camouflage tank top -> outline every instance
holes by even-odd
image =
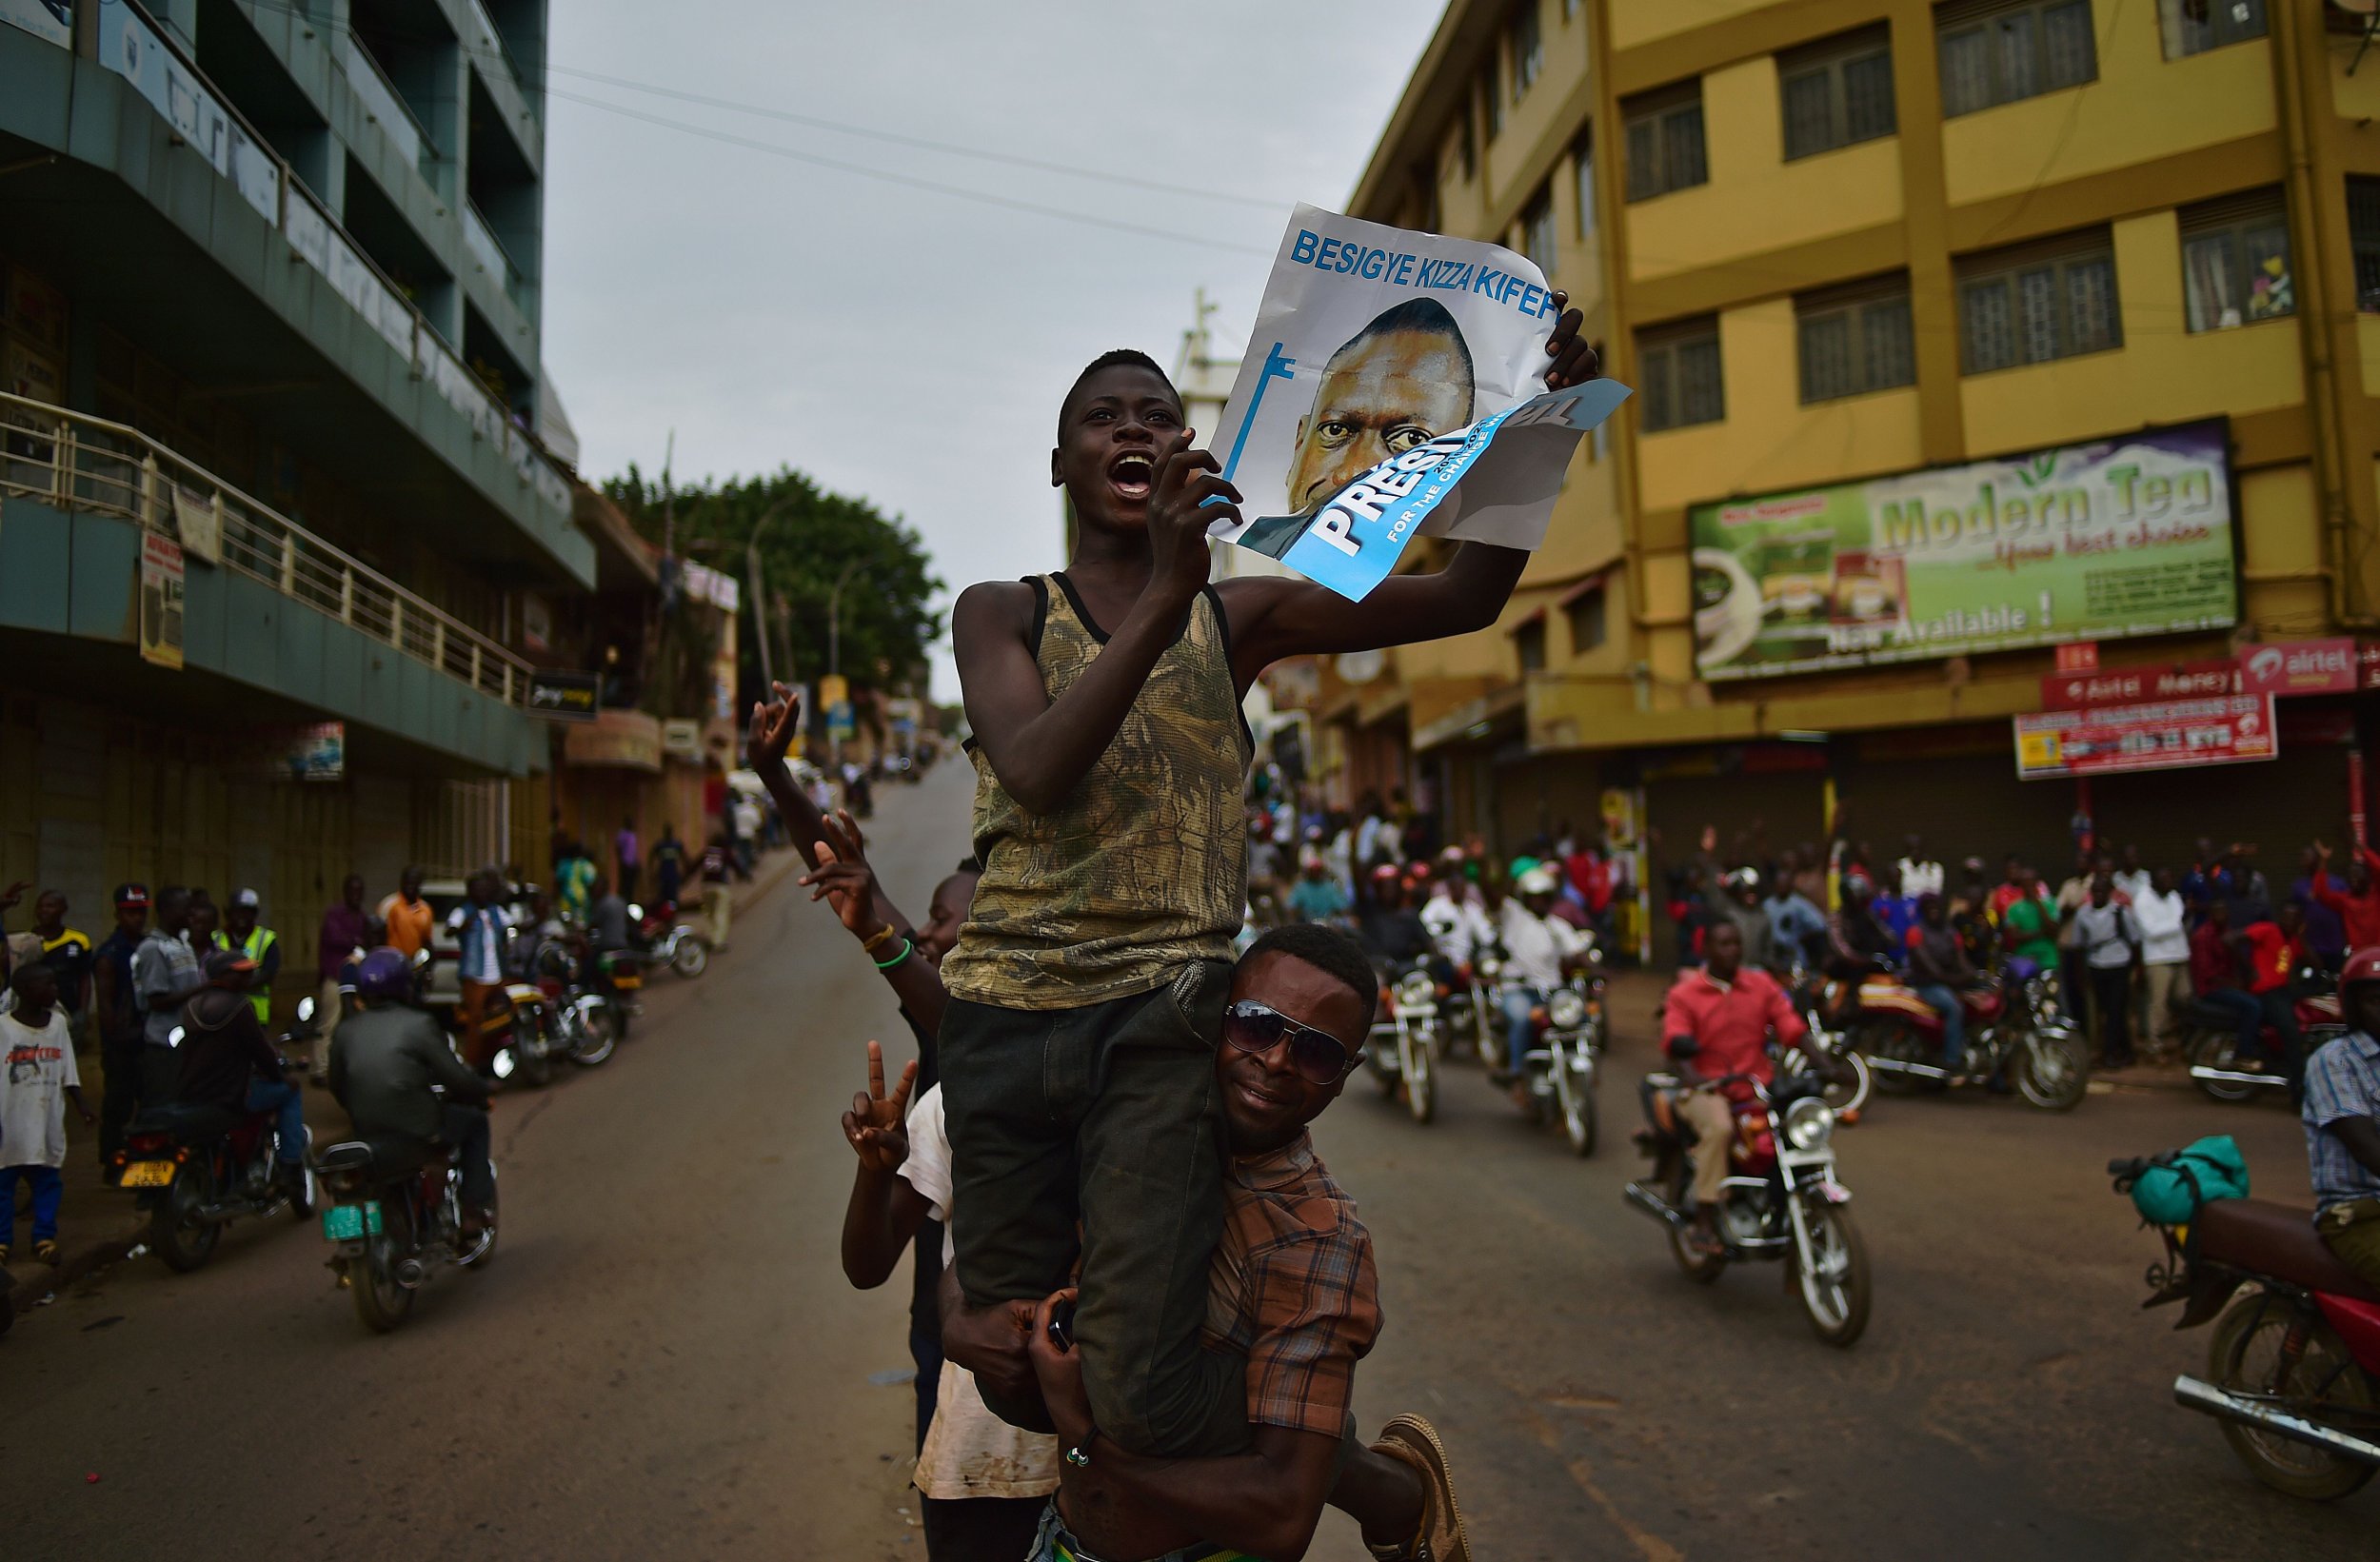
[[[978,776],[971,834],[983,872],[959,939],[941,968],[944,985],[956,997],[1010,1009],[1059,1011],[1156,989],[1192,959],[1227,959],[1243,915],[1246,865],[1242,793],[1253,746],[1237,698],[1222,604],[1210,586],[1195,600],[1180,637],[1160,656],[1108,748],[1056,811],[1037,816],[1014,802],[977,744],[967,744]],[[1028,579],[1037,602],[1032,644],[1049,700],[1061,698],[1106,643],[1062,573]]]

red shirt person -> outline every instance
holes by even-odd
[[[1667,997],[1662,1016],[1666,1050],[1688,1080],[1717,1081],[1729,1076],[1744,1077],[1714,1087],[1689,1090],[1676,1100],[1677,1114],[1693,1130],[1695,1223],[1687,1238],[1703,1255],[1721,1251],[1715,1224],[1735,1134],[1732,1103],[1751,1098],[1755,1082],[1765,1086],[1774,1077],[1766,1044],[1772,1033],[1784,1044],[1797,1043],[1807,1033],[1806,1025],[1776,980],[1762,969],[1742,964],[1742,933],[1735,922],[1722,919],[1712,924],[1706,935],[1707,965],[1683,973]]]
[[[2313,899],[2339,916],[2349,952],[2380,945],[2380,855],[2361,847],[2348,864],[2346,891],[2336,889],[2327,869],[2331,854],[2330,849],[2318,840],[2313,846],[2319,860],[2317,872],[2311,877]]]

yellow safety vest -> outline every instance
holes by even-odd
[[[244,957],[262,966],[265,954],[276,943],[276,935],[260,925],[253,928],[239,948]],[[261,1026],[269,1024],[270,998],[268,990],[258,990],[248,997]],[[228,950],[233,947],[224,931],[218,930],[212,937],[216,948]]]

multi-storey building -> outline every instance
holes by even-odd
[[[124,879],[259,888],[296,961],[309,958],[313,921],[351,867],[385,887],[407,860],[448,872],[502,855],[508,826],[505,780],[546,765],[547,736],[527,712],[530,658],[561,640],[554,620],[597,581],[597,546],[572,521],[572,441],[541,363],[544,0],[0,0],[0,875],[65,888],[83,926],[106,924],[105,886]],[[335,785],[291,781],[286,761],[303,727],[343,723],[345,778]]]
[[[2379,614],[2380,69],[2355,18],[2311,0],[1454,0],[1400,100],[1350,203],[1355,215],[1512,246],[1569,290],[1633,401],[1577,458],[1550,536],[1497,629],[1398,654],[1389,691],[1349,690],[1334,710],[1350,744],[1350,787],[1400,778],[1437,791],[1455,829],[1517,840],[1640,798],[1666,840],[1763,824],[1774,844],[1818,839],[1831,795],[1878,848],[1918,830],[1943,854],[2022,852],[2062,867],[2077,815],[2171,858],[2200,835],[2338,832],[2349,814],[2357,716],[2350,697],[2282,702],[2279,763],[2019,781],[2010,719],[2042,710],[2057,641],[2090,639],[2108,669],[2225,661],[2245,643],[2355,634]],[[2083,558],[2116,517],[2138,520],[2112,564]],[[1978,600],[1993,580],[2024,587],[2007,603]],[[2045,503],[2072,476],[2091,492]]]

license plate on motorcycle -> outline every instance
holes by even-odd
[[[378,1201],[367,1201],[358,1204],[334,1204],[325,1210],[322,1218],[327,1239],[333,1241],[360,1240],[367,1234],[379,1234],[383,1228],[382,1207]]]
[[[630,991],[641,990],[643,983],[641,974],[622,971],[613,973],[612,981],[615,988],[622,991]]]
[[[121,1186],[129,1188],[165,1187],[171,1184],[177,1165],[171,1160],[151,1160],[130,1163],[125,1168],[120,1182]]]

